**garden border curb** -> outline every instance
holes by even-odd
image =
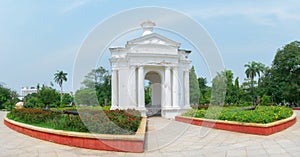
[[[147,118],[145,117],[142,118],[140,125],[137,131],[134,135],[123,135],[101,134],[96,134],[75,132],[69,131],[57,130],[29,125],[11,120],[6,117],[4,119],[4,124],[11,129],[23,134],[36,138],[43,140],[65,145],[83,148],[99,150],[117,151],[124,152],[129,152],[140,153],[144,152],[144,143],[145,139]]]
[[[236,122],[232,121],[216,120],[200,118],[196,118],[181,116],[176,116],[175,119],[177,121],[191,124],[200,126],[207,127],[224,130],[243,133],[261,135],[270,135],[281,131],[291,126],[296,123],[296,114],[294,111],[291,117],[277,121],[270,123],[267,124],[249,123]]]

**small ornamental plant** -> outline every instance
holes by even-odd
[[[103,134],[135,134],[135,133],[139,127],[142,118],[139,111],[133,110],[94,110],[88,109],[78,110],[79,114],[80,115],[64,114],[60,112],[45,111],[41,109],[37,109],[23,108],[24,109],[13,110],[12,112],[8,113],[7,118],[20,122],[32,125],[60,130],[82,132],[89,132]]]
[[[213,119],[218,120],[232,121],[250,123],[259,123],[264,124],[273,122],[290,117],[291,117],[293,113],[292,109],[286,107],[274,106],[258,106],[253,110],[242,110],[242,108],[238,107],[225,107],[221,108],[221,107],[212,106],[207,109],[197,109],[189,110],[182,114],[183,116],[199,118]]]

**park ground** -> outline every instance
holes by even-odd
[[[195,156],[199,157],[204,156],[218,156],[222,157],[241,156],[251,156],[255,157],[264,156],[278,156],[283,157],[296,156],[294,157],[300,156],[300,123],[299,121],[289,128],[281,132],[268,136],[251,135],[207,128],[192,125],[178,122],[157,117],[148,118],[148,126],[144,153],[132,153],[116,152],[93,150],[71,147],[40,140],[15,132],[4,125],[2,121],[0,124],[0,132],[1,136],[0,145],[0,157],[13,157],[17,156],[24,157],[28,156],[45,157],[70,157],[115,156],[121,156],[125,157],[136,156],[154,157],[165,156]],[[6,112],[0,112],[0,116],[1,120],[5,116]],[[299,120],[300,117],[300,111],[295,111]]]

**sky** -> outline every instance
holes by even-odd
[[[211,1],[193,0],[188,1],[176,0],[153,0],[149,1],[137,0],[126,1],[118,0],[114,1],[104,0],[67,0],[39,1],[29,0],[25,1],[9,0],[1,0],[0,6],[0,83],[18,92],[20,92],[22,86],[36,86],[38,83],[48,85],[53,81],[54,74],[58,69],[68,73],[68,80],[63,86],[65,91],[73,91],[72,82],[74,63],[79,49],[81,45],[88,33],[101,23],[113,15],[123,11],[138,7],[153,6],[169,8],[180,12],[192,18],[205,28],[215,42],[219,50],[226,69],[233,71],[235,77],[239,77],[241,82],[245,77],[244,70],[245,72],[244,64],[254,60],[270,66],[278,48],[280,48],[289,43],[296,40],[300,40],[300,1],[294,0],[270,0],[260,1],[256,0],[250,1],[222,0]],[[196,65],[196,72],[199,77],[206,77],[210,83],[211,78],[203,60],[199,54],[194,53],[197,57],[192,57],[192,64]],[[114,46],[124,46],[127,40],[131,40],[131,35],[126,35],[121,39],[111,44]],[[191,44],[182,39],[177,38],[182,44],[182,48],[189,49],[193,49]],[[98,65],[105,64],[109,56],[109,52],[105,52]],[[172,34],[164,33],[160,30],[153,30],[169,37],[175,37]],[[55,88],[60,88],[55,83]]]

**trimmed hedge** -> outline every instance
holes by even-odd
[[[220,120],[235,121],[239,122],[256,123],[260,123],[264,124],[269,123],[283,119],[290,117],[293,113],[292,109],[286,107],[272,106],[257,106],[255,110],[242,110],[242,108],[238,107],[219,107],[213,106],[211,107],[210,107],[206,110],[203,109],[199,110],[189,110],[182,114],[184,116],[199,118],[213,119]]]
[[[61,112],[44,111],[41,109],[33,109],[25,108],[23,109],[14,110],[7,115],[8,118],[13,120],[32,125],[49,128],[61,130],[81,132],[89,132],[103,134],[135,134],[140,124],[142,118],[139,112],[135,110],[111,110],[107,111],[97,110],[88,110],[90,109],[78,110],[81,115],[70,115],[59,113]]]

